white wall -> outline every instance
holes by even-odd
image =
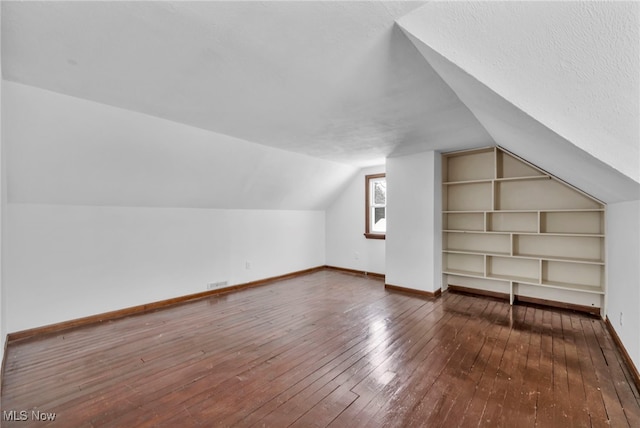
[[[232,285],[325,265],[325,207],[355,172],[357,168],[268,147],[146,115],[3,80],[2,107],[3,141],[7,194],[3,248],[3,332],[11,332],[203,291],[207,283],[225,281]]]
[[[607,254],[607,315],[630,356],[639,370],[640,368],[640,235],[640,201],[630,201],[608,205],[606,216],[607,228],[606,232]],[[622,312],[622,323],[619,321]]]
[[[5,297],[10,304],[6,308],[6,331],[11,332],[179,296],[205,291],[207,283],[225,281],[232,285],[323,265],[325,256],[324,237],[325,217],[322,211],[221,210],[207,209],[99,207],[10,204],[7,213],[5,281]],[[246,269],[246,261],[250,261],[250,269]]]
[[[385,240],[371,239],[364,238],[365,226],[365,175],[381,173],[386,172],[383,165],[360,170],[339,195],[333,203],[326,209],[326,247],[327,251],[326,260],[327,265],[380,274],[385,274]]]
[[[3,80],[3,115],[6,147],[9,202],[79,205],[176,207],[240,209],[300,209],[323,210],[358,169],[354,167],[268,147],[209,131],[130,111]]]
[[[388,210],[386,249],[386,283],[412,289],[433,292],[441,288],[442,279],[441,266],[441,158],[439,153],[431,151],[414,155],[388,158],[386,165],[387,172]]]

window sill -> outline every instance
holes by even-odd
[[[364,236],[368,239],[379,239],[383,240],[387,239],[384,237],[387,235],[383,234],[365,233]]]

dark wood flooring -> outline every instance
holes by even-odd
[[[150,313],[9,344],[7,351],[1,401],[4,426],[43,426],[49,423],[34,420],[55,412],[54,425],[65,427],[225,426],[312,427],[496,427],[640,427],[640,397],[601,319],[565,311],[529,306],[513,306],[493,299],[448,293],[434,300],[385,290],[382,281],[331,271],[323,271],[243,291],[220,295]],[[27,421],[8,421],[26,416]]]

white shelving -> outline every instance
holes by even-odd
[[[508,294],[513,302],[515,295],[551,302],[560,302],[578,307],[601,308],[605,291],[604,222],[605,207],[602,203],[499,147],[443,154],[443,271],[448,285]]]

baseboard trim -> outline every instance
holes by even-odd
[[[596,316],[600,317],[601,309],[596,307],[568,303],[536,298],[518,295],[514,296],[515,301],[539,305],[546,306],[574,311],[587,313]]]
[[[496,299],[509,301],[511,295],[504,293],[487,290],[478,289],[450,284],[448,286],[448,290],[454,292],[464,294],[473,295],[477,295],[494,298]]]
[[[175,305],[209,297],[220,294],[234,292],[264,285],[278,281],[305,275],[325,269],[324,265],[312,268],[298,271],[219,289],[181,296],[173,298],[94,315],[61,322],[34,328],[11,333],[7,335],[6,344],[42,335],[56,333],[67,330],[121,318],[129,316],[142,314]]]
[[[354,274],[361,276],[365,276],[374,278],[384,280],[385,276],[384,274],[369,272],[365,271],[361,271],[353,269],[339,267],[327,265],[323,266],[326,270],[330,270],[337,271],[345,273]]]
[[[600,308],[555,301],[519,295],[514,295],[514,303],[518,302],[569,310],[586,313],[597,316],[600,316]],[[448,289],[454,292],[473,295],[478,295],[509,301],[510,295],[507,293],[498,292],[454,285],[449,285]]]
[[[632,377],[636,387],[640,392],[640,373],[638,369],[631,358],[617,333],[614,328],[608,316],[604,318],[606,326],[622,356]]]
[[[429,298],[436,298],[440,296],[443,290],[438,289],[433,292],[422,290],[413,289],[395,285],[385,283],[385,290],[407,293]]]

